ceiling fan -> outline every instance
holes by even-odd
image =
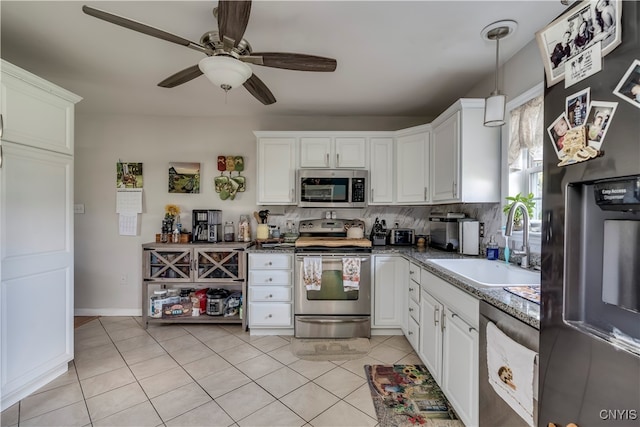
[[[117,25],[199,51],[207,55],[199,63],[184,69],[161,81],[158,86],[170,88],[180,85],[204,74],[216,85],[227,91],[242,84],[252,95],[265,105],[273,104],[277,101],[267,86],[253,73],[247,63],[269,67],[302,71],[334,72],[337,64],[335,59],[303,54],[268,52],[253,52],[249,42],[243,38],[250,17],[251,1],[232,1],[220,0],[213,12],[218,22],[218,30],[206,31],[197,43],[139,22],[84,5],[82,9],[84,13]]]

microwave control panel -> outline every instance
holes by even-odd
[[[365,202],[365,178],[352,178],[352,202]]]

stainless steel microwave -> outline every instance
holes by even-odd
[[[297,186],[297,199],[299,207],[336,208],[362,208],[367,206],[368,198],[369,178],[368,171],[364,170],[338,169],[299,169],[296,174]]]

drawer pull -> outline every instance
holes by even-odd
[[[268,298],[273,298],[273,296],[274,295],[270,294],[269,293]]]
[[[271,261],[270,261],[265,265],[272,266],[273,265]]]
[[[270,314],[266,317],[271,318],[273,317],[272,314]]]
[[[269,282],[272,282],[273,280],[270,276],[268,279]]]

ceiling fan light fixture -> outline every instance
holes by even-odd
[[[491,127],[503,126],[505,122],[506,95],[500,93],[498,85],[499,81],[499,44],[500,40],[506,38],[514,32],[517,26],[516,22],[512,20],[502,20],[490,24],[481,31],[481,35],[483,39],[496,42],[496,60],[495,83],[495,90],[485,99],[484,126]]]
[[[204,58],[198,63],[199,68],[208,79],[215,85],[222,88],[226,92],[243,84],[252,76],[252,69],[246,64],[239,60],[229,56],[218,55]]]

